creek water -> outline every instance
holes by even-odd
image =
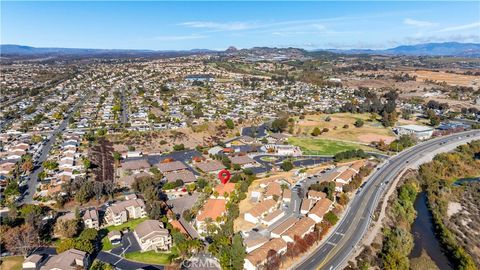
[[[411,229],[414,236],[414,247],[408,258],[412,259],[420,256],[423,249],[441,270],[452,270],[454,269],[447,257],[442,250],[440,243],[435,234],[434,227],[431,214],[427,206],[427,199],[426,192],[421,192],[417,197],[414,204],[415,209],[417,212],[417,216],[413,224]]]

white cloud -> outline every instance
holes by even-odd
[[[194,28],[201,28],[213,30],[229,31],[238,30],[244,30],[253,28],[254,26],[253,24],[245,22],[235,22],[221,23],[206,21],[193,21],[189,22],[185,22],[178,25]]]
[[[432,22],[426,21],[417,20],[409,18],[405,18],[407,19],[404,19],[403,23],[407,25],[418,27],[431,27],[437,25],[437,24]]]
[[[167,41],[174,41],[187,40],[200,39],[207,38],[207,36],[203,35],[193,34],[191,35],[186,35],[168,36],[159,36],[155,37],[156,40]]]
[[[461,25],[449,27],[444,28],[436,32],[446,32],[462,30],[466,30],[470,29],[477,28],[479,29],[476,29],[480,31],[480,20],[479,22],[475,22],[470,24]]]

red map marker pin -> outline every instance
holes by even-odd
[[[224,169],[219,172],[218,177],[222,183],[223,184],[225,184],[229,181],[231,177],[231,175],[229,171],[225,169]]]

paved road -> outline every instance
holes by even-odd
[[[295,267],[295,269],[324,269],[329,270],[338,269],[342,269],[347,259],[364,235],[371,221],[373,212],[377,206],[380,197],[401,171],[410,164],[420,160],[429,153],[442,149],[446,149],[450,145],[473,140],[480,139],[480,130],[473,130],[431,140],[417,145],[391,158],[373,174],[365,185],[355,197],[350,206],[346,211],[344,216],[338,225],[332,232],[329,238],[321,245],[308,257],[302,262]]]
[[[122,107],[121,123],[124,125],[128,122],[127,109],[128,108],[126,103],[125,100],[125,89],[123,86],[121,93],[121,109]]]
[[[40,155],[36,160],[38,165],[34,167],[34,169],[31,173],[28,179],[28,187],[24,194],[24,195],[20,203],[21,204],[27,203],[28,204],[33,202],[33,196],[36,192],[38,176],[43,170],[43,162],[47,160],[48,155],[54,144],[56,140],[57,135],[63,132],[66,128],[69,120],[72,115],[84,102],[86,96],[83,96],[80,101],[76,103],[76,104],[70,112],[64,119],[55,131],[53,131],[44,146],[42,147]]]

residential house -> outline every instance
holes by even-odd
[[[166,174],[164,173],[170,172],[182,170],[186,170],[187,168],[187,166],[183,163],[179,161],[174,161],[172,162],[160,163],[156,164],[161,173]]]
[[[70,249],[57,255],[54,255],[49,258],[45,265],[44,265],[39,269],[43,270],[69,270],[88,269],[89,263],[88,256],[86,252],[75,249]]]
[[[45,262],[46,256],[45,256],[38,254],[33,254],[29,256],[28,256],[22,264],[22,266],[23,270],[39,270],[40,268],[43,264]]]
[[[135,199],[133,200],[127,200],[118,202],[111,205],[106,209],[105,216],[105,222],[109,225],[120,225],[130,219],[134,219],[146,217],[145,206],[143,200],[139,199]]]
[[[254,208],[244,214],[244,219],[249,222],[256,224],[257,223],[267,214],[273,211],[277,204],[274,200],[270,199],[269,200],[265,200],[256,205]]]
[[[305,215],[306,214],[308,213],[315,203],[316,201],[312,199],[302,199],[300,212]]]
[[[136,239],[140,246],[142,252],[153,250],[157,251],[162,250],[169,250],[172,244],[172,238],[167,229],[165,229],[163,223],[157,220],[146,220],[137,226],[134,231],[134,235]]]
[[[239,165],[243,168],[246,168],[255,166],[257,163],[251,158],[248,156],[245,155],[241,156],[234,156],[230,158],[231,161],[233,165]]]
[[[307,234],[313,231],[316,224],[314,220],[308,217],[303,217],[292,226],[292,227],[282,234],[281,238],[285,241],[288,242],[294,242],[296,237],[302,238]]]
[[[273,224],[279,220],[284,216],[285,216],[285,212],[281,209],[278,209],[268,214],[263,218],[262,217],[261,223],[265,225],[265,226],[269,226]]]
[[[175,182],[178,180],[184,181],[182,182],[184,183],[188,183],[195,182],[196,180],[196,178],[194,174],[189,170],[176,170],[174,171],[165,172],[164,175],[165,179],[166,177],[167,182]]]
[[[285,254],[287,247],[287,243],[280,238],[275,238],[266,243],[253,251],[246,256],[244,265],[244,269],[253,270],[257,269],[266,263],[270,251],[273,250],[279,255]]]
[[[122,170],[125,171],[129,171],[135,173],[142,172],[147,170],[151,167],[149,163],[146,159],[141,159],[137,160],[132,160],[121,163]]]
[[[341,182],[339,183],[345,184],[349,183],[356,174],[355,171],[348,169],[344,171],[336,178],[335,182]]]
[[[260,247],[264,244],[269,241],[269,238],[263,235],[258,232],[253,231],[249,231],[245,237],[244,235],[244,245],[246,249],[246,252],[249,253],[256,249]]]
[[[308,218],[309,217],[317,223],[319,223],[323,220],[323,216],[329,211],[331,210],[333,206],[333,202],[327,198],[323,198],[315,204],[315,205],[310,211],[308,214]]]
[[[216,185],[213,189],[213,191],[218,193],[218,195],[216,198],[213,194],[209,197],[211,198],[226,199],[228,199],[229,198],[224,196],[226,192],[229,196],[235,189],[235,183],[226,182],[228,183]]]
[[[284,134],[280,133],[270,133],[272,134],[268,134],[266,138],[269,144],[280,144],[287,140],[288,138],[288,136]]]
[[[97,230],[99,229],[99,218],[98,211],[95,209],[87,209],[84,213],[83,217],[82,217],[84,224],[86,228],[93,228]]]
[[[107,236],[112,245],[117,245],[121,243],[122,235],[123,234],[119,231],[113,230],[108,233]]]
[[[223,216],[226,212],[226,200],[222,199],[208,199],[205,204],[202,211],[200,211],[196,218],[196,224],[197,230],[199,234],[203,234],[207,232],[206,227],[207,223],[210,222],[217,223],[217,219]]]
[[[264,200],[275,199],[275,198],[278,199],[281,197],[282,193],[281,187],[279,183],[277,182],[270,182],[267,187],[263,198]]]
[[[311,190],[309,190],[307,194],[307,196],[308,198],[316,201],[326,198],[327,194],[323,192],[319,191]]]
[[[226,167],[219,161],[215,160],[207,160],[209,161],[200,162],[196,164],[196,167],[201,171],[205,173],[214,173],[214,174],[218,173],[223,169]]]
[[[283,190],[282,201],[286,203],[290,203],[292,194],[291,195],[291,190],[287,188]]]

